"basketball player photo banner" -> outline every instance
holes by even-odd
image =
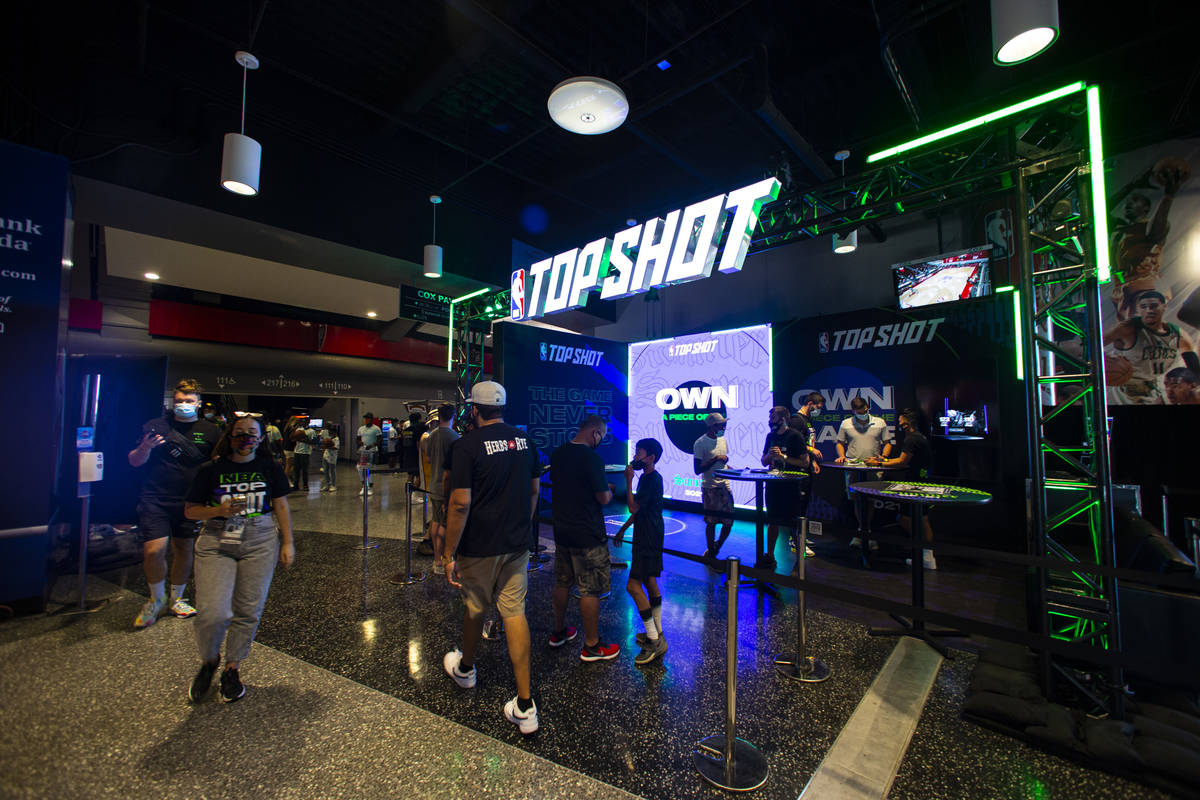
[[[630,384],[629,397],[629,459],[639,438],[656,438],[664,449],[658,467],[664,482],[664,498],[701,503],[701,476],[695,474],[693,462],[694,443],[707,429],[705,418],[714,411],[727,418],[726,437],[730,468],[759,468],[772,402],[770,325],[760,325],[740,329],[690,335],[629,345]],[[754,486],[751,482],[733,481],[731,487],[737,507],[754,508]]]
[[[1113,405],[1200,405],[1200,361],[1197,356],[1200,321],[1200,182],[1193,179],[1193,168],[1200,165],[1200,138],[1161,143],[1115,157],[1107,178],[1112,283],[1101,287],[1107,399]]]

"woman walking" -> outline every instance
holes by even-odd
[[[185,517],[205,522],[197,542],[194,573],[198,609],[194,629],[202,664],[189,689],[189,701],[199,703],[207,693],[220,663],[221,644],[225,642],[225,666],[220,679],[220,695],[225,702],[237,701],[246,693],[238,672],[242,661],[247,657],[259,623],[277,561],[289,568],[295,557],[287,495],[290,487],[283,470],[271,456],[259,414],[240,414],[214,449],[213,460],[201,468],[193,483],[184,509]]]

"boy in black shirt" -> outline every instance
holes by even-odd
[[[905,409],[899,414],[898,425],[904,436],[900,454],[897,458],[878,457],[864,462],[874,465],[893,467],[907,467],[907,472],[903,473],[903,480],[924,480],[928,478],[932,465],[932,451],[928,440],[918,429],[919,414],[915,409]],[[937,562],[931,549],[923,549],[923,564],[925,569],[937,570]],[[923,516],[923,526],[922,535],[925,543],[931,543],[933,536],[928,513]],[[907,532],[911,532],[911,509],[900,517],[900,525]],[[911,558],[905,561],[911,564]]]
[[[770,431],[765,440],[761,462],[763,466],[775,469],[792,471],[809,469],[810,462],[807,442],[799,432],[789,426],[789,412],[785,406],[774,406],[769,415]],[[768,537],[766,554],[760,554],[761,561],[755,566],[774,569],[776,565],[774,553],[781,526],[791,528],[797,518],[806,514],[806,509],[802,504],[801,488],[797,481],[776,481],[766,483],[765,497],[769,523],[767,529]],[[815,554],[804,542],[805,556],[811,557]]]
[[[639,469],[643,471],[636,493],[627,493],[628,508],[634,514],[634,527],[630,573],[626,588],[637,605],[646,633],[636,639],[642,650],[634,659],[636,665],[646,665],[667,651],[667,643],[662,631],[662,596],[656,580],[662,570],[662,555],[664,532],[663,513],[663,481],[655,467],[663,452],[661,444],[653,438],[638,440],[635,450],[635,460],[624,469],[627,486],[633,486],[634,471]]]

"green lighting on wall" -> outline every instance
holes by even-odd
[[[448,336],[447,371],[453,371],[453,349],[454,327],[454,309],[456,304],[485,293],[490,290],[486,288],[482,288],[476,291],[452,300],[449,305]]]
[[[1015,334],[1015,352],[1016,374],[1018,380],[1024,380],[1023,349],[1023,331],[1020,298],[1020,293],[1016,291],[1014,286],[1002,286],[996,288],[996,293],[1011,292],[1013,297],[1014,328]]]
[[[1111,275],[1109,256],[1107,218],[1107,200],[1105,184],[1099,94],[1098,87],[1092,86],[1087,89],[1087,105],[1093,215],[1093,223],[1095,239],[1095,260],[1098,282],[1102,283],[1109,282]]]
[[[868,156],[866,160],[868,164],[941,140],[1022,112],[1035,107],[1086,89],[1086,83],[1077,82],[950,127],[918,138]],[[1089,120],[1091,118],[1089,104]],[[1096,118],[1098,122],[1098,108]]]

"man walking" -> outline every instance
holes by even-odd
[[[165,609],[182,618],[194,616],[197,611],[182,598],[191,571],[197,524],[184,518],[184,502],[196,472],[208,459],[222,432],[217,426],[199,418],[201,386],[193,379],[183,379],[175,386],[171,411],[142,425],[143,435],[137,446],[127,454],[132,467],[148,466],[137,510],[140,536],[143,544],[143,564],[151,596],[134,621],[134,628],[144,628],[153,624]],[[171,591],[168,599],[165,587],[167,574],[166,553],[168,538],[172,544]]]
[[[503,715],[525,735],[538,730],[538,712],[530,691],[530,635],[525,609],[529,540],[533,514],[536,508],[541,468],[527,434],[503,422],[506,391],[500,384],[487,380],[472,387],[469,400],[476,429],[462,436],[451,448],[451,478],[444,553],[448,583],[460,589],[465,606],[460,647],[448,652],[442,661],[446,673],[462,688],[473,688],[476,682],[475,658],[486,612],[495,604],[502,619],[518,694],[504,705]]]
[[[555,623],[548,645],[553,648],[562,647],[577,636],[577,630],[564,624],[569,590],[572,585],[578,586],[580,610],[585,636],[581,660],[588,662],[614,659],[620,652],[619,645],[601,642],[598,628],[600,597],[610,591],[610,560],[602,508],[612,500],[612,489],[605,480],[603,459],[595,451],[607,433],[607,422],[602,416],[594,414],[585,418],[576,436],[553,451],[550,462],[550,474],[554,492],[553,519],[555,544],[555,587],[552,594]]]

